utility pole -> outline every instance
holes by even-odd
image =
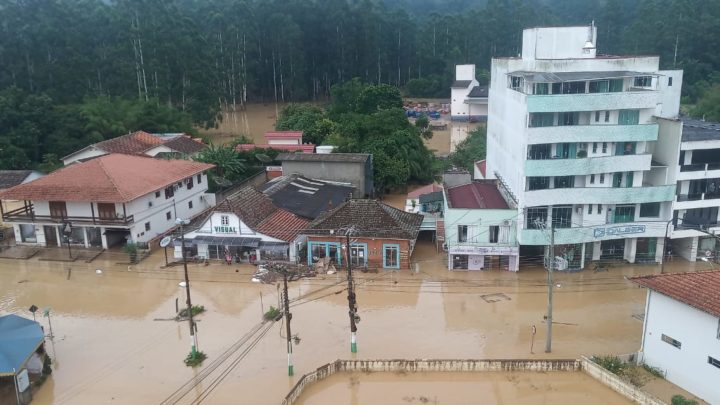
[[[292,318],[292,314],[290,312],[288,290],[288,276],[287,269],[283,267],[282,275],[283,273],[284,291],[283,293],[284,297],[284,311],[286,327],[286,331],[288,362],[288,376],[293,376],[294,372],[294,369],[292,357],[292,342],[291,327],[290,322]]]
[[[555,243],[555,227],[553,219],[551,219],[550,236],[550,250],[549,255],[550,257],[548,269],[548,301],[547,318],[546,320],[547,324],[546,353],[550,353],[552,344],[552,335],[553,313],[553,273],[555,262],[555,255],[554,251]]]
[[[348,296],[349,312],[351,335],[351,353],[357,353],[356,334],[357,330],[356,321],[357,306],[353,280],[351,263],[350,236],[353,228],[349,228],[346,232],[346,259],[347,266]]]
[[[177,218],[176,221],[180,226],[182,257],[183,261],[186,295],[186,300],[190,333],[191,341],[191,356],[194,358],[197,354],[197,344],[196,327],[193,319],[189,279],[186,255],[184,232],[184,227],[189,221]]]

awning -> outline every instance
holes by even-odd
[[[289,248],[289,244],[281,242],[261,242],[259,248],[262,251],[268,252],[287,253],[287,249]]]
[[[235,237],[226,236],[222,237],[218,236],[199,235],[191,239],[186,238],[185,243],[186,247],[194,245],[207,245],[230,246],[234,246],[256,248],[260,245],[261,238]],[[181,241],[179,238],[174,240],[174,246],[181,246]]]
[[[541,83],[583,81],[631,77],[648,76],[661,76],[657,73],[649,72],[623,71],[594,71],[572,72],[542,72],[520,71],[507,73],[511,76],[522,76],[528,82]]]
[[[12,314],[0,317],[0,376],[11,376],[20,371],[23,366],[31,356],[44,341],[44,335],[41,326],[37,322],[15,315]]]

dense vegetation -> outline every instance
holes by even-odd
[[[476,63],[481,81],[486,80],[491,57],[519,54],[522,29],[530,26],[587,24],[594,19],[599,28],[598,51],[607,54],[660,54],[662,67],[684,69],[684,102],[697,105],[692,113],[719,120],[716,100],[720,91],[720,1],[691,0],[265,0],[0,0],[0,89],[4,103],[16,108],[18,100],[28,100],[28,108],[20,104],[20,118],[4,112],[0,126],[0,152],[4,167],[38,166],[48,152],[60,155],[82,144],[141,128],[152,131],[156,114],[164,118],[179,109],[178,124],[163,126],[174,131],[184,130],[188,121],[203,128],[215,125],[221,108],[240,108],[247,102],[327,100],[334,85],[356,77],[367,83],[394,85],[411,96],[447,96],[455,63]],[[91,113],[97,122],[118,121],[119,112],[152,109],[140,114],[149,120],[132,118],[115,128],[83,129]],[[330,133],[327,121],[314,130],[312,137]],[[112,106],[82,113],[83,105]]]

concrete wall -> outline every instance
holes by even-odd
[[[698,237],[689,237],[685,238],[674,239],[671,241],[672,245],[672,249],[673,255],[677,255],[689,261],[696,261],[697,257]]]
[[[634,402],[634,403],[644,405],[665,405],[665,403],[657,398],[643,391],[639,388],[623,380],[616,375],[605,369],[583,356],[580,361],[582,370],[593,378]]]
[[[386,270],[404,270],[410,268],[410,259],[412,251],[411,241],[399,239],[383,239],[371,238],[353,237],[352,245],[359,244],[363,244],[367,245],[367,266],[374,268],[383,269],[383,245],[399,245],[400,249],[399,256],[399,268],[389,268]],[[307,242],[332,242],[340,244],[342,246],[346,241],[345,237],[319,236],[307,236]],[[342,266],[345,266],[345,253],[342,249],[339,254],[343,255],[342,260]],[[302,260],[307,260],[307,258],[299,258]]]
[[[708,363],[708,355],[720,361],[720,339],[718,335],[720,326],[720,319],[662,294],[649,290],[648,294],[642,348],[644,362],[665,372],[667,380],[675,384],[710,403],[720,403],[720,391],[717,386],[720,381],[720,369]],[[678,348],[662,340],[662,334],[680,342],[682,347]]]
[[[682,89],[683,71],[681,70],[667,70],[658,72],[662,75],[657,80],[658,84],[658,88],[661,92],[661,104],[657,110],[656,108],[656,115],[660,117],[671,118],[677,118],[679,113],[681,89]]]
[[[582,49],[589,39],[596,46],[597,32],[597,27],[583,26],[577,27],[557,27],[535,28],[527,29],[523,30],[523,38],[522,55],[523,59],[558,59],[581,58],[593,58],[597,55],[594,47],[586,52]]]

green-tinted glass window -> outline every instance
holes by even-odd
[[[619,113],[618,124],[623,125],[635,125],[639,124],[639,110],[620,110]]]
[[[554,113],[531,113],[530,118],[530,127],[542,127],[553,126],[554,122]]]
[[[534,94],[539,95],[545,95],[549,94],[549,84],[547,83],[536,83],[534,86]]]
[[[622,79],[614,79],[609,81],[609,91],[612,92],[622,92],[623,90],[623,86],[624,80]]]
[[[604,93],[609,92],[610,82],[607,80],[599,80],[597,81],[593,81],[589,82],[589,92],[592,93]]]

